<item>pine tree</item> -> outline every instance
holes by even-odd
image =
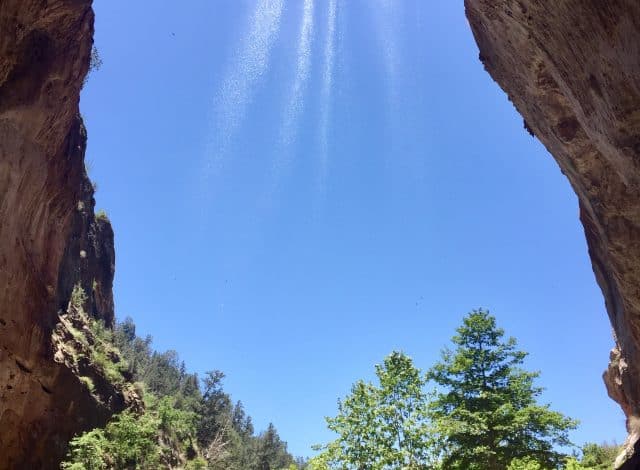
[[[527,353],[517,350],[515,338],[504,339],[504,331],[496,326],[495,318],[483,310],[476,310],[466,316],[452,339],[456,350],[444,349],[441,361],[431,369],[428,375],[441,389],[432,405],[432,418],[442,447],[444,468],[471,470],[505,470],[514,459],[528,459],[539,463],[542,468],[558,468],[566,456],[556,450],[557,446],[569,446],[568,431],[577,427],[577,422],[536,402],[543,390],[533,384],[539,372],[527,372],[521,368]]]
[[[287,451],[287,446],[286,442],[282,441],[274,425],[269,423],[267,430],[258,437],[257,460],[257,470],[280,470],[286,468],[293,463],[293,459]]]

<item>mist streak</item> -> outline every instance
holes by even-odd
[[[319,189],[322,194],[325,190],[329,161],[328,136],[332,94],[335,57],[335,37],[337,6],[337,0],[329,0],[327,27],[324,54],[324,64],[321,94],[320,125],[320,150]]]
[[[284,112],[278,143],[279,148],[274,165],[274,170],[277,175],[290,164],[291,156],[294,150],[293,146],[296,140],[297,127],[304,105],[304,94],[310,73],[311,57],[311,40],[313,32],[313,0],[305,0],[301,27],[298,39],[296,74]]]
[[[214,100],[213,108],[212,137],[207,150],[207,177],[221,169],[235,134],[245,117],[248,107],[252,101],[256,85],[268,69],[272,47],[279,30],[283,7],[283,0],[260,0],[252,16],[248,34],[243,35],[243,40],[235,54],[224,81]]]
[[[397,6],[390,0],[378,0],[378,5],[374,12],[376,25],[378,32],[378,38],[380,42],[388,84],[389,94],[389,101],[388,106],[392,111],[397,104],[398,93],[397,88],[397,70],[398,66],[397,61],[397,46],[394,34],[394,26],[395,13],[394,11]]]

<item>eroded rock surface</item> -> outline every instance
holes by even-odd
[[[85,133],[79,114],[79,93],[88,68],[93,39],[93,13],[90,0],[0,0],[0,469],[31,468],[57,468],[70,438],[76,433],[104,423],[109,416],[123,407],[126,399],[121,390],[104,388],[97,399],[81,381],[77,372],[57,351],[53,338],[60,316],[66,309],[74,285],[80,284],[88,295],[87,312],[110,326],[113,322],[112,282],[114,266],[113,235],[108,221],[94,217],[93,189],[84,169]]]
[[[525,127],[536,135],[555,158],[578,196],[582,221],[596,278],[603,292],[614,333],[616,344],[605,379],[609,395],[618,402],[628,418],[640,415],[640,3],[635,0],[465,0],[466,13],[480,50],[480,58],[486,69],[504,90],[525,120]]]

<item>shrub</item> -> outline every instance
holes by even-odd
[[[70,443],[70,449],[68,455],[69,460],[61,464],[61,468],[65,470],[100,470],[105,468],[105,462],[104,458],[108,446],[108,442],[102,429],[94,429],[75,438]]]
[[[154,470],[158,468],[160,452],[157,441],[158,421],[148,414],[138,416],[126,411],[119,415],[103,429],[94,429],[75,438],[70,442],[70,450],[67,456],[68,460],[61,465],[64,470],[98,470],[108,468],[135,468],[143,470]]]
[[[108,215],[104,209],[99,209],[94,217],[99,220],[109,221]]]
[[[188,462],[185,466],[185,470],[205,470],[208,468],[208,464],[206,460],[202,457],[198,457]]]
[[[78,282],[73,288],[71,295],[70,304],[78,310],[80,311],[84,311],[84,306],[87,300],[87,296],[83,289]]]

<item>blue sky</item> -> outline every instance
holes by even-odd
[[[194,372],[220,368],[227,374],[226,389],[244,403],[259,429],[273,421],[294,454],[310,455],[309,445],[330,439],[322,417],[336,413],[336,399],[346,394],[354,380],[373,377],[373,366],[393,349],[403,349],[423,370],[432,365],[467,311],[485,306],[530,355],[526,366],[541,370],[546,402],[583,422],[572,438],[577,442],[624,439],[624,418],[607,394],[601,379],[613,343],[603,301],[590,266],[574,193],[543,146],[524,131],[521,119],[500,89],[483,70],[460,0],[445,2],[374,0],[194,0],[184,3],[159,0],[154,3],[96,0],[96,42],[104,66],[90,77],[80,102],[89,132],[87,159],[98,187],[97,206],[106,209],[115,228],[117,259],[115,289],[117,317],[133,316],[140,335],[152,334],[156,349],[176,349]]]

